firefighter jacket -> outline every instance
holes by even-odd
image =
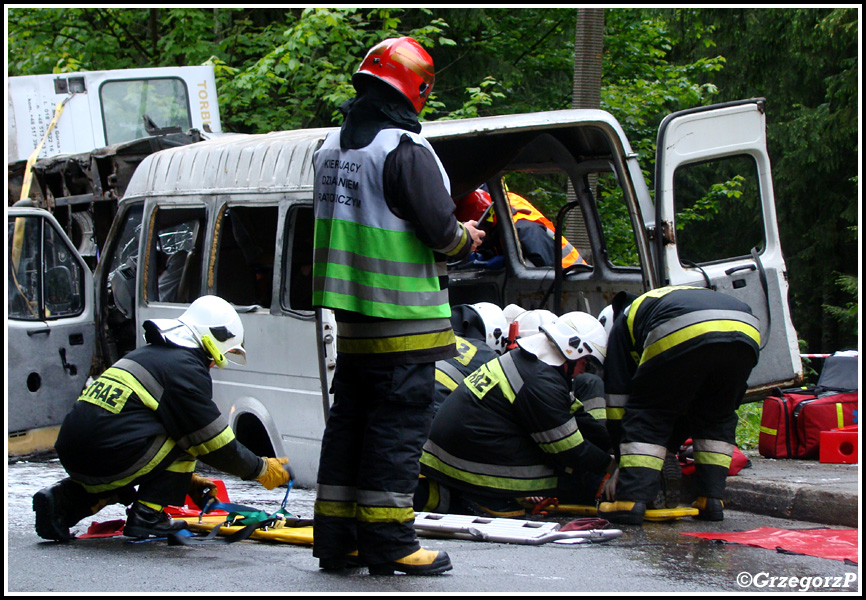
[[[626,310],[617,315],[609,337],[605,365],[605,388],[608,398],[608,423],[615,443],[618,437],[614,432],[621,419],[633,379],[661,364],[668,364],[693,349],[706,344],[722,342],[740,343],[746,352],[753,352],[757,361],[760,344],[759,322],[748,305],[730,296],[704,288],[670,286],[650,291],[634,299]]]
[[[584,439],[578,423],[595,421],[572,400],[567,380],[555,369],[519,347],[490,361],[465,378],[439,409],[434,420],[429,438],[423,449],[420,469],[427,477],[466,492],[512,497],[554,492],[558,484],[558,475],[591,471],[602,473],[612,460],[607,453]]]
[[[445,191],[451,184],[431,145],[418,134],[395,128],[380,129],[370,144],[362,148],[341,148],[339,131],[329,135],[315,155],[315,215],[313,304],[336,310],[338,326],[337,352],[346,357],[373,357],[377,365],[413,362],[431,362],[454,355],[454,337],[449,318],[446,260],[462,260],[471,251],[471,239],[466,229],[453,217],[454,203]]]
[[[554,266],[553,262],[545,258],[549,253],[545,248],[555,242],[555,225],[528,201],[515,193],[508,192],[507,196],[512,212],[512,218],[518,228],[521,244],[524,248],[524,253],[538,258],[544,264],[537,264],[534,266]],[[561,242],[560,257],[562,261],[562,267],[566,268],[576,263],[586,264],[577,250],[563,235]],[[532,232],[521,232],[520,226],[522,221],[536,223],[543,226],[543,233],[544,239],[537,239]]]
[[[56,447],[61,462],[71,477],[95,493],[115,488],[118,484],[145,474],[172,453],[191,455],[220,470],[245,479],[254,479],[262,470],[264,461],[237,441],[232,430],[212,399],[212,383],[208,369],[209,360],[202,350],[150,344],[132,351],[106,371],[84,390],[61,426]]]
[[[497,357],[497,353],[493,350],[482,340],[459,336],[455,336],[458,356],[448,359],[436,361],[434,405],[438,408],[448,395],[455,390],[464,378],[489,361]]]

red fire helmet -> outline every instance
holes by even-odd
[[[358,70],[353,76],[353,84],[359,76],[368,75],[381,80],[395,88],[410,100],[417,114],[421,111],[433,87],[435,76],[433,60],[417,41],[409,37],[388,38],[375,46],[367,53]]]

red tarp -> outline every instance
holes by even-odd
[[[718,533],[702,533],[682,532],[682,534],[710,540],[717,540],[776,550],[780,552],[813,556],[859,564],[858,543],[858,529],[828,529],[790,530],[766,527],[742,532]]]

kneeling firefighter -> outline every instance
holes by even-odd
[[[494,516],[521,516],[523,509],[516,499],[531,496],[555,495],[564,492],[593,499],[605,473],[612,472],[616,464],[607,451],[591,442],[587,432],[605,428],[581,408],[581,402],[570,394],[573,379],[584,372],[589,361],[604,362],[606,342],[605,330],[594,317],[582,312],[572,312],[540,327],[539,333],[518,339],[518,347],[490,361],[466,377],[442,405],[436,415],[421,458],[421,472],[432,483],[425,498],[416,494],[416,509],[438,512],[464,512]]]
[[[245,365],[244,328],[233,306],[217,296],[198,297],[178,319],[155,319],[143,322],[147,344],[127,354],[85,389],[62,424],[55,448],[69,477],[33,495],[36,532],[44,539],[70,542],[74,537],[68,528],[112,503],[129,505],[123,535],[136,538],[160,537],[187,527],[185,522],[171,519],[162,509],[167,505],[183,505],[187,493],[202,508],[208,495],[215,496],[215,483],[194,473],[197,458],[219,470],[247,480],[256,480],[269,490],[294,479],[286,458],[259,458],[239,442],[212,398],[212,383],[209,371],[214,365],[224,369],[228,360]]]

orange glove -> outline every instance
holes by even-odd
[[[293,473],[291,469],[288,465],[289,460],[285,457],[278,458],[262,457],[265,462],[265,466],[259,476],[254,479],[258,480],[266,489],[271,490],[281,485],[287,484],[290,480],[294,479]]]
[[[209,498],[217,498],[216,483],[212,480],[193,473],[187,493],[192,500],[200,509],[204,509],[205,505]]]

